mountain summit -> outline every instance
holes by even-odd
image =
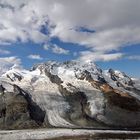
[[[26,70],[16,67],[14,67],[9,70],[0,77],[0,129],[13,129],[36,128],[45,128],[56,127],[79,128],[117,128],[121,129],[128,128],[140,128],[140,85],[138,80],[131,78],[122,72],[111,69],[104,71],[102,70],[92,62],[87,63],[83,63],[78,61],[71,61],[60,63],[53,61],[49,61],[49,62],[38,64],[32,67],[30,71]]]

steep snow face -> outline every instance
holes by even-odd
[[[12,68],[1,76],[1,77],[10,78],[8,79],[14,82],[15,82],[25,79],[29,80],[33,77],[38,76],[40,75],[40,71],[41,70],[37,69],[34,71],[30,71],[23,69],[21,69],[13,67]],[[21,77],[21,79],[19,78],[18,80],[18,77]]]
[[[122,88],[133,87],[134,85],[134,83],[130,77],[129,77],[124,73],[117,70],[114,70],[110,69],[105,71],[104,70],[103,75],[105,79],[112,87],[117,88]]]
[[[34,71],[27,71],[29,70],[14,68],[14,67],[12,68],[1,76],[0,79],[0,80],[2,84],[3,86],[3,84],[6,85],[6,83],[15,84],[19,86],[24,89],[24,88],[28,89],[32,89],[31,83],[34,82],[35,79],[39,79],[40,75],[40,71],[41,70],[37,69]],[[9,90],[8,88],[5,89]]]
[[[46,63],[39,64],[33,67],[32,70],[35,70],[37,68],[41,70],[43,72],[44,68],[45,69],[50,72],[54,75],[57,75],[62,78],[62,76],[65,81],[66,78],[70,79],[68,78],[73,78],[75,79],[76,77],[80,77],[81,74],[85,71],[91,72],[90,73],[93,79],[98,80],[99,76],[102,76],[102,70],[96,66],[93,62],[86,63],[77,61],[70,61],[62,63],[54,62],[56,61],[50,61]]]
[[[62,64],[56,64],[52,67],[51,72],[56,75],[59,75],[62,79],[66,80],[71,78],[75,79],[76,77],[80,77],[83,72],[86,71],[90,72],[91,75],[93,79],[98,80],[98,77],[102,75],[101,74],[102,70],[97,67],[93,62],[86,63],[74,61],[70,61],[72,62],[66,62]]]
[[[140,79],[136,78],[131,78],[134,83],[134,86],[138,89],[140,90]]]

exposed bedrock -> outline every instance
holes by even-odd
[[[13,84],[14,92],[2,92],[4,93],[0,95],[0,128],[3,129],[17,129],[32,128],[36,128],[40,127],[44,120],[45,113],[36,103],[32,101],[31,97],[20,88],[18,86],[14,85]]]

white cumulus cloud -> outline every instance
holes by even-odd
[[[66,50],[60,47],[55,44],[54,45],[52,48],[52,52],[58,54],[63,54],[67,55],[69,52],[69,50]]]
[[[30,54],[28,57],[28,58],[38,60],[42,60],[43,59],[40,55],[34,54]]]
[[[46,44],[43,46],[44,50],[51,50],[53,53],[58,54],[62,54],[66,55],[69,54],[69,50],[64,49],[59,46],[55,44]]]
[[[15,42],[19,40],[22,42],[32,41],[36,43],[47,43],[50,39],[54,37],[58,37],[61,41],[65,42],[69,42],[78,44],[88,48],[91,53],[95,56],[94,52],[100,52],[108,61],[108,56],[114,60],[114,55],[121,54],[121,48],[129,45],[136,44],[140,44],[140,20],[139,16],[140,10],[140,0],[108,0],[105,2],[102,0],[60,0],[62,1],[54,0],[13,0],[15,1],[7,0],[0,0],[0,43],[5,44]],[[92,58],[99,59],[103,60],[100,55],[95,55],[97,56]],[[86,29],[84,32],[79,30],[82,26]],[[43,33],[42,30],[45,27],[48,33]],[[116,51],[116,54],[109,55],[112,51]],[[93,30],[96,32],[88,32],[88,30]],[[57,47],[54,49],[52,50],[57,50]]]

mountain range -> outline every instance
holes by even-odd
[[[47,62],[38,64],[34,66],[29,70],[27,70],[14,66],[9,70],[8,70],[0,76],[0,129],[17,129],[40,128],[63,128],[85,128],[108,129],[140,129],[140,80],[128,76],[123,72],[111,69],[107,70],[103,70],[98,67],[95,63],[91,62],[86,63],[77,61],[68,61],[63,63],[52,61]]]

